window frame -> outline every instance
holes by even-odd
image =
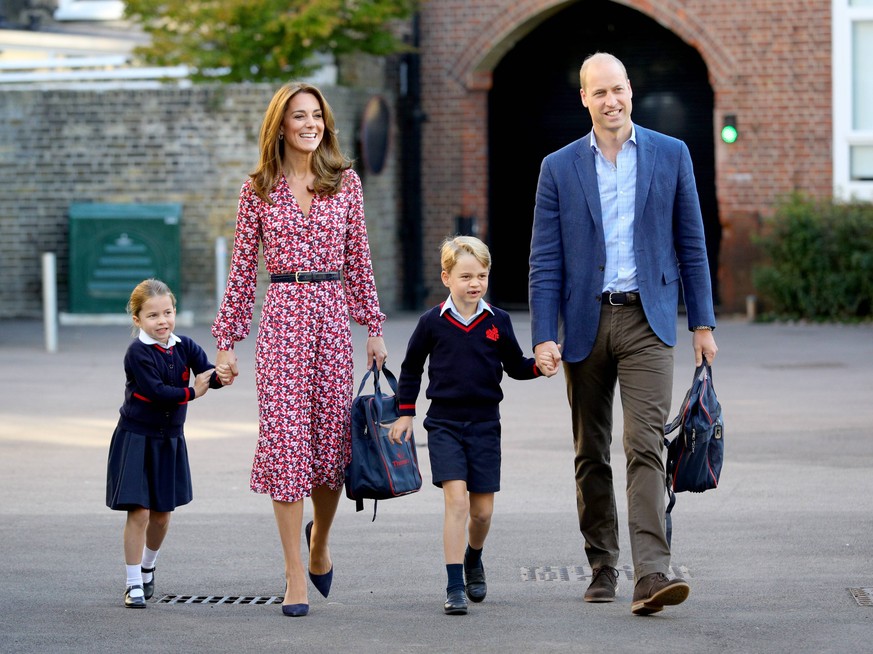
[[[850,0],[832,0],[832,84],[833,160],[833,194],[836,199],[873,201],[873,181],[851,180],[851,150],[853,146],[873,146],[873,130],[857,130],[853,128],[853,71],[852,67],[854,24],[860,22],[873,21],[873,6],[850,6]]]
[[[122,18],[124,10],[124,2],[120,0],[58,0],[58,7],[54,14],[54,19],[60,21],[103,21],[118,20]]]

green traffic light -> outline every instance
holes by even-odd
[[[724,142],[728,144],[732,144],[737,140],[738,136],[738,132],[735,126],[731,125],[725,125],[721,131],[721,137]]]

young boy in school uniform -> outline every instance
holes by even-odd
[[[491,259],[487,246],[476,237],[460,236],[445,240],[441,248],[442,282],[451,291],[446,301],[423,314],[409,341],[398,384],[397,398],[400,417],[390,429],[389,438],[396,442],[410,438],[425,361],[429,359],[426,397],[431,402],[424,421],[434,485],[443,489],[445,505],[443,537],[446,568],[448,580],[443,612],[452,615],[462,615],[468,612],[467,598],[473,602],[482,602],[487,594],[482,552],[491,523],[495,493],[499,490],[501,462],[499,404],[503,397],[500,385],[504,370],[513,379],[524,380],[557,373],[557,366],[540,369],[533,358],[526,358],[516,340],[509,315],[483,300],[488,287]]]

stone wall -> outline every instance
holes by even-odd
[[[193,312],[198,322],[210,321],[215,313],[215,240],[223,236],[232,244],[239,189],[257,162],[260,121],[276,86],[254,84],[177,86],[81,90],[41,89],[4,89],[0,95],[0,301],[6,318],[41,316],[41,252],[56,252],[58,261],[60,311],[69,311],[68,209],[72,203],[182,203],[182,230],[181,289],[175,289],[182,307]],[[335,86],[324,90],[337,118],[341,144],[346,153],[358,160],[355,167],[363,179],[366,210],[376,277],[384,311],[397,307],[399,294],[397,226],[398,208],[395,153],[391,152],[385,169],[379,175],[367,174],[361,164],[358,144],[361,109],[374,92]]]

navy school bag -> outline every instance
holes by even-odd
[[[667,508],[667,537],[669,543],[671,536],[671,512],[674,505],[676,492],[703,492],[718,486],[724,455],[724,424],[721,407],[714,388],[711,367],[705,359],[703,363],[696,368],[691,387],[687,393],[674,420],[665,426],[665,436],[679,428],[679,432],[671,441],[665,437],[664,442],[667,448],[666,471],[666,484],[669,501]]]
[[[418,464],[414,438],[395,444],[390,441],[387,435],[391,425],[399,417],[396,398],[397,379],[384,365],[381,371],[395,395],[383,395],[380,385],[380,372],[374,364],[364,377],[352,405],[351,418],[351,439],[352,451],[351,460],[345,471],[345,484],[346,496],[356,502],[356,511],[362,511],[364,499],[375,499],[373,517],[375,521],[377,500],[389,499],[416,492],[421,488],[422,480]],[[372,373],[374,380],[374,395],[363,395],[364,386]]]

